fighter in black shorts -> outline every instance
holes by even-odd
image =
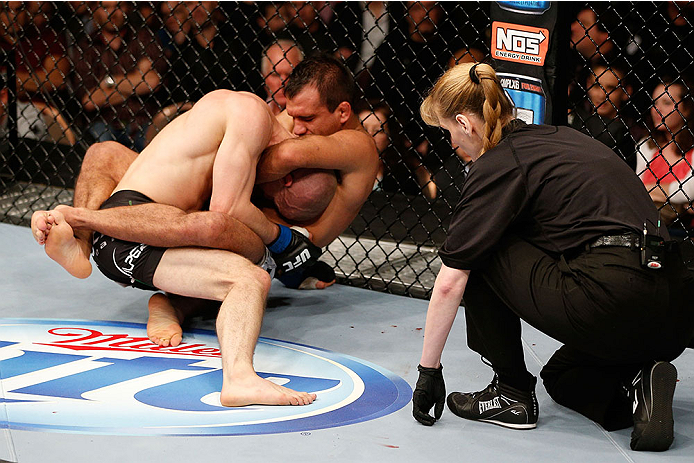
[[[102,273],[110,279],[125,286],[132,286],[140,289],[151,290],[157,289],[153,284],[154,273],[166,249],[139,243],[130,242],[117,239],[95,232],[93,236],[92,256],[94,261]],[[100,209],[106,209],[123,206],[130,206],[155,202],[148,197],[138,192],[130,190],[122,190],[115,193],[103,203]]]

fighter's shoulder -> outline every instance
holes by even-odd
[[[338,132],[339,136],[348,140],[350,145],[355,149],[367,154],[371,153],[377,155],[377,147],[373,137],[360,126],[355,128],[344,129]]]
[[[265,106],[265,102],[256,95],[249,92],[234,91],[223,89],[219,89],[208,93],[201,98],[196,104],[196,106],[203,107],[207,109],[217,107],[225,110],[236,109],[242,110],[246,107],[251,106]]]

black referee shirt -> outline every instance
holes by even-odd
[[[517,120],[512,122],[511,129],[497,146],[485,153],[472,164],[450,224],[446,240],[438,253],[447,267],[470,270],[480,267],[502,237],[508,234],[515,234],[544,251],[556,256],[603,235],[613,235],[627,232],[642,233],[644,221],[648,223],[649,232],[655,232],[658,213],[643,184],[623,160],[603,144],[571,128],[540,125],[527,125]],[[661,236],[668,238],[666,230],[661,229]]]

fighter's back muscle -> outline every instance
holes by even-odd
[[[236,111],[233,107],[235,103],[243,104],[245,95],[234,92],[220,90],[208,94],[195,104],[192,109],[175,119],[161,131],[134,161],[119,184],[117,190],[136,190],[146,195],[156,202],[173,205],[187,211],[200,209],[204,201],[209,198],[212,182],[212,170],[217,151],[225,135],[230,112]]]

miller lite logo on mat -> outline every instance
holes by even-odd
[[[308,346],[261,337],[256,347],[254,364],[259,376],[293,389],[316,393],[318,397],[313,404],[305,406],[252,406],[229,408],[221,406],[219,398],[222,382],[221,356],[216,336],[211,330],[185,331],[183,342],[177,347],[160,348],[147,339],[145,325],[115,322],[30,319],[0,319],[0,428],[119,435],[233,435],[290,432],[334,427],[373,419],[395,412],[411,401],[411,387],[401,378],[377,366],[356,358]]]

